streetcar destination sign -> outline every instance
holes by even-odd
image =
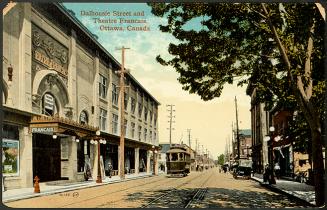
[[[34,133],[50,133],[54,132],[54,128],[52,127],[45,127],[43,128],[32,128],[31,132],[32,131]]]

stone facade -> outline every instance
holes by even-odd
[[[101,131],[101,137],[107,140],[107,145],[101,145],[101,156],[108,148],[108,144],[113,145],[115,152],[119,147],[120,123],[120,112],[119,101],[121,97],[115,88],[119,83],[119,78],[114,72],[120,69],[120,63],[102,47],[88,30],[60,4],[54,3],[18,3],[3,16],[3,83],[4,90],[2,95],[4,111],[4,124],[15,125],[18,129],[19,155],[19,173],[5,177],[5,185],[8,189],[33,186],[33,157],[34,147],[32,139],[38,138],[39,133],[32,131],[30,123],[34,117],[46,115],[57,116],[66,120],[68,124],[86,124],[91,127],[98,127]],[[151,160],[149,151],[158,148],[158,128],[157,124],[159,103],[129,72],[126,76],[126,85],[131,86],[125,90],[127,105],[125,111],[126,129],[125,146],[133,150],[134,164],[129,172],[138,173],[140,163],[137,158],[147,151],[146,165],[147,172],[151,172],[150,163],[156,155]],[[91,137],[96,133],[89,129],[89,135],[78,136],[73,133],[79,133],[80,125],[76,130],[72,129],[57,133],[41,133],[48,135],[58,134],[58,139],[52,139],[60,142],[60,178],[65,178],[71,180],[83,180],[85,171],[78,169],[79,158],[76,151],[81,148],[82,153],[87,151],[93,173],[93,178],[96,177],[98,148],[96,144],[90,144]],[[137,132],[140,125],[142,129],[140,139]],[[137,114],[140,104],[141,116]],[[86,145],[81,145],[83,137]],[[81,141],[73,141],[81,137]],[[138,102],[132,105],[132,100]],[[9,67],[13,69],[12,74]],[[143,153],[139,154],[141,148]]]

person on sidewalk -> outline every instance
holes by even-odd
[[[109,161],[108,166],[109,179],[110,177],[111,179],[113,167]]]
[[[278,162],[276,162],[274,168],[277,179],[280,179],[280,167]]]

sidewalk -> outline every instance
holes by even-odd
[[[131,174],[126,174],[125,176],[125,180],[121,180],[119,176],[114,176],[111,178],[107,177],[101,181],[103,182],[101,183],[96,183],[95,180],[91,180],[82,182],[78,182],[69,184],[64,184],[54,185],[50,183],[40,183],[40,193],[34,193],[34,188],[24,188],[9,190],[2,192],[2,202],[9,202],[18,200],[47,195],[75,190],[80,189],[94,187],[99,186],[125,181],[154,176],[150,173],[146,173],[144,172],[142,173],[137,174],[139,175]],[[159,175],[161,174],[160,172]]]
[[[311,206],[315,206],[315,195],[314,186],[308,185],[304,183],[300,183],[298,182],[281,179],[276,179],[276,184],[268,185],[270,184],[264,184],[263,181],[263,175],[261,174],[253,174],[255,175],[250,178],[252,179],[259,182],[261,185],[266,187],[274,191],[285,194],[287,195],[303,201],[309,205]]]

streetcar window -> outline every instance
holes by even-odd
[[[172,153],[172,157],[171,161],[177,161],[178,159],[178,154],[176,153]]]
[[[182,153],[179,154],[180,159],[178,160],[183,161],[184,161],[184,154]]]

